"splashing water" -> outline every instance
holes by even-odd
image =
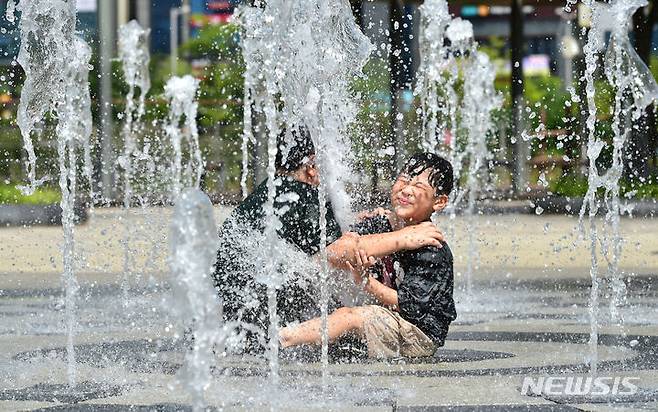
[[[456,183],[461,173],[463,152],[457,149],[458,115],[459,99],[455,90],[455,85],[459,80],[459,71],[452,52],[446,44],[446,30],[452,21],[446,0],[431,0],[425,2],[419,7],[420,15],[420,35],[419,39],[420,61],[417,80],[414,94],[420,101],[420,109],[419,114],[421,125],[420,131],[421,135],[420,139],[423,150],[441,155],[450,161],[453,166],[453,172]],[[452,206],[455,202],[451,202],[447,211],[451,218],[456,218],[455,210]],[[451,225],[446,228],[448,237],[453,238],[455,234],[453,225]],[[431,220],[438,226],[438,215],[434,214]]]
[[[337,219],[344,231],[353,221],[351,201],[345,190],[346,183],[354,182],[356,177],[352,169],[353,159],[349,139],[348,128],[355,119],[358,110],[349,86],[351,79],[362,74],[362,69],[373,48],[369,41],[356,25],[348,2],[342,0],[299,2],[292,10],[293,17],[289,29],[285,52],[288,56],[283,61],[288,78],[279,85],[287,103],[284,109],[284,117],[293,123],[307,125],[316,146],[317,160],[322,171],[322,180],[326,185]]]
[[[613,165],[606,173],[605,182],[601,182],[605,187],[604,199],[607,207],[606,219],[610,234],[606,233],[602,248],[608,262],[607,278],[611,288],[613,297],[610,303],[610,311],[612,319],[623,322],[618,309],[626,302],[626,287],[621,277],[619,266],[622,248],[622,239],[619,226],[620,215],[629,209],[620,204],[620,181],[624,167],[624,153],[631,120],[635,121],[640,117],[646,107],[658,97],[658,85],[650,71],[637,54],[630,41],[629,34],[632,17],[636,10],[648,4],[646,0],[630,0],[610,3],[611,12],[616,20],[604,61],[607,79],[616,88],[613,130]]]
[[[27,170],[29,185],[20,189],[30,195],[47,177],[36,180],[36,156],[31,138],[31,133],[37,130],[36,124],[43,121],[47,113],[51,113],[58,121],[55,131],[60,172],[59,181],[62,197],[60,204],[62,211],[62,224],[64,237],[62,281],[65,289],[65,321],[67,336],[67,374],[69,386],[73,387],[76,383],[76,368],[73,342],[76,326],[75,308],[78,285],[75,275],[74,204],[76,195],[78,152],[83,151],[84,173],[91,187],[91,161],[89,139],[92,129],[91,104],[88,78],[91,49],[86,43],[75,35],[75,1],[24,1],[19,3],[21,43],[18,59],[26,74],[18,111],[18,124],[21,129],[28,158]],[[9,21],[13,20],[14,3],[10,2],[8,8]]]
[[[75,360],[73,341],[76,325],[75,312],[78,283],[75,276],[74,209],[77,181],[76,173],[77,161],[77,151],[82,149],[84,156],[85,168],[89,185],[91,184],[89,149],[89,140],[92,130],[92,119],[88,77],[89,71],[89,62],[91,58],[91,48],[81,39],[76,37],[71,47],[72,54],[65,72],[65,88],[64,103],[56,109],[60,119],[56,129],[57,139],[58,162],[60,170],[59,184],[62,194],[62,199],[60,203],[62,211],[62,225],[64,234],[63,263],[64,270],[62,277],[65,288],[65,320],[67,335],[68,380],[70,386],[74,386],[76,381]]]
[[[584,234],[584,215],[588,211],[591,258],[590,274],[592,282],[589,305],[590,317],[590,371],[595,376],[597,372],[598,348],[598,308],[601,283],[597,250],[598,243],[608,264],[605,278],[611,290],[610,317],[621,325],[624,321],[618,309],[625,304],[626,287],[621,277],[619,266],[623,241],[619,228],[621,214],[630,209],[620,203],[620,182],[625,164],[624,151],[631,120],[636,120],[647,105],[658,97],[658,85],[648,69],[638,56],[630,42],[629,33],[632,16],[637,9],[648,4],[645,0],[618,0],[605,5],[589,1],[584,3],[592,9],[592,24],[584,50],[586,65],[585,73],[587,101],[589,114],[586,122],[588,133],[587,156],[589,160],[588,188],[580,214],[581,229]],[[613,121],[613,164],[605,173],[599,170],[596,161],[607,144],[596,136],[596,115],[594,75],[597,67],[597,54],[602,48],[602,30],[599,25],[603,12],[612,15],[615,21],[604,59],[604,73],[615,90]],[[602,237],[600,240],[595,217],[602,203],[596,196],[600,188],[604,189],[603,202],[606,207]]]
[[[170,139],[174,152],[172,184],[172,195],[175,199],[183,187],[199,187],[204,165],[199,144],[199,137],[196,120],[198,105],[196,98],[200,81],[189,75],[182,77],[171,77],[165,86],[165,95],[170,103],[168,122],[165,128],[167,135]],[[184,159],[183,144],[189,149],[189,159],[186,163]]]
[[[462,108],[462,123],[467,132],[468,138],[465,150],[465,157],[469,160],[466,186],[464,190],[468,192],[468,202],[466,213],[470,222],[468,226],[469,252],[466,275],[466,289],[468,297],[473,295],[473,273],[478,257],[478,248],[476,243],[475,234],[477,230],[477,213],[475,209],[477,198],[482,189],[482,183],[488,160],[491,156],[487,146],[487,138],[493,127],[491,116],[493,112],[501,107],[502,99],[494,88],[495,70],[487,55],[481,52],[474,52],[464,71],[464,98]]]
[[[463,56],[475,52],[476,46],[473,40],[473,31],[472,27],[468,21],[463,21],[459,18],[455,18],[450,23],[446,29],[446,36],[450,42],[451,46],[448,51],[450,58],[447,75],[449,80],[447,92],[448,97],[452,99],[452,103],[449,106],[449,115],[451,131],[451,137],[449,143],[449,149],[447,156],[453,166],[453,172],[456,183],[460,181],[466,153],[458,144],[458,138],[461,125],[457,114],[462,112],[457,91],[455,89],[455,85],[459,81],[460,77],[458,62],[453,56]],[[451,205],[447,211],[454,220],[456,208],[465,192],[453,191]]]
[[[21,34],[21,44],[17,60],[25,72],[25,79],[18,108],[17,123],[20,129],[27,154],[26,167],[28,182],[27,186],[18,186],[24,195],[30,195],[44,182],[48,180],[48,176],[36,179],[36,156],[31,134],[39,131],[38,124],[45,120],[46,114],[56,112],[58,103],[65,93],[65,83],[63,67],[67,66],[72,53],[70,49],[74,39],[76,23],[75,0],[34,0],[18,2],[17,10],[21,13],[19,27]],[[14,1],[8,1],[8,15],[13,16]]]
[[[212,380],[211,368],[215,363],[214,350],[217,345],[222,345],[229,334],[228,330],[219,324],[222,317],[221,303],[214,289],[211,277],[216,259],[219,240],[211,203],[208,197],[198,189],[186,189],[178,196],[171,225],[171,252],[169,263],[171,270],[173,301],[169,306],[183,328],[191,328],[193,339],[192,348],[186,355],[184,364],[177,376],[177,380],[182,383],[193,399],[193,411],[204,411],[206,406],[204,395]]]
[[[583,3],[592,9],[592,24],[587,36],[587,41],[583,49],[585,60],[586,99],[588,110],[588,115],[586,121],[586,127],[588,132],[587,155],[589,160],[588,181],[588,191],[583,202],[583,206],[580,211],[580,220],[583,221],[585,212],[589,209],[589,220],[591,263],[590,268],[591,286],[588,307],[589,305],[590,326],[589,355],[590,371],[592,375],[596,375],[598,354],[598,305],[600,282],[598,270],[597,241],[597,228],[595,218],[598,208],[598,203],[596,199],[596,188],[598,184],[598,170],[596,166],[596,160],[605,144],[596,137],[596,118],[597,110],[595,100],[595,90],[594,77],[597,67],[597,53],[602,47],[600,39],[601,32],[599,28],[600,10],[593,0],[588,0]]]
[[[446,0],[433,0],[424,2],[420,9],[421,26],[419,39],[420,57],[420,64],[418,70],[418,77],[414,94],[420,98],[420,115],[422,123],[421,131],[422,135],[422,146],[427,151],[436,153],[439,145],[444,141],[445,134],[455,130],[456,119],[454,102],[458,99],[454,95],[453,85],[457,77],[457,70],[449,70],[455,66],[450,64],[452,55],[444,45],[445,39],[445,30],[451,20]],[[454,138],[449,144],[453,144]],[[447,155],[456,151],[450,151]],[[457,163],[453,161],[453,166]]]
[[[272,384],[276,386],[279,382],[278,347],[278,322],[276,310],[276,288],[281,285],[280,273],[275,270],[279,261],[275,243],[277,235],[276,230],[281,224],[275,213],[274,204],[276,190],[275,171],[275,161],[277,152],[276,141],[279,130],[279,121],[274,96],[278,90],[274,65],[277,60],[273,54],[278,47],[274,33],[284,30],[273,17],[267,16],[265,10],[249,7],[242,7],[237,15],[244,32],[242,46],[245,63],[245,104],[246,112],[255,107],[264,113],[268,132],[267,197],[264,207],[266,225],[264,233],[268,255],[262,263],[265,271],[258,280],[266,285],[269,325],[268,360]],[[250,119],[244,125],[244,139],[253,138]],[[254,92],[257,87],[264,87],[269,93],[258,94]],[[264,74],[259,78],[254,75],[260,70]],[[243,140],[243,151],[247,148],[247,143]],[[243,168],[245,163],[246,153],[243,152]],[[246,170],[243,169],[243,178],[246,179]],[[254,84],[257,79],[260,84]]]
[[[282,285],[303,291],[310,300],[317,301],[319,294],[317,278],[320,270],[320,264],[313,256],[309,256],[294,245],[279,237],[275,237],[273,248],[276,252],[276,269],[275,276],[272,275],[270,266],[265,263],[271,260],[270,247],[263,247],[268,243],[267,234],[241,222],[230,221],[230,217],[222,227],[220,249],[219,254],[228,258],[237,269],[236,275],[244,273],[253,274],[253,279],[256,283],[247,282],[247,286],[239,286],[229,291],[230,295],[226,299],[231,299],[231,295],[238,296],[253,296],[253,300],[249,298],[245,299],[245,308],[252,307],[261,303],[259,299],[262,293],[259,286],[264,285],[268,286],[275,291]],[[256,339],[258,344],[267,347],[267,339],[271,331],[263,329],[262,323],[242,311],[235,317],[241,320],[241,329],[249,331],[252,337]],[[282,209],[297,202],[298,198],[282,194],[275,200]],[[246,342],[238,340],[232,348],[239,352]],[[307,313],[309,318],[315,315],[311,308]],[[272,312],[268,312],[266,316],[271,317]],[[279,315],[274,311],[275,316]]]
[[[266,224],[264,234],[267,246],[267,256],[263,262],[264,272],[256,279],[267,286],[268,326],[268,360],[272,384],[276,386],[279,382],[278,345],[278,319],[276,307],[276,290],[283,282],[280,271],[276,270],[280,261],[276,245],[277,237],[276,230],[281,224],[274,210],[274,204],[276,192],[275,162],[278,149],[277,144],[277,136],[279,132],[279,115],[274,97],[279,91],[279,79],[283,74],[275,63],[287,57],[280,52],[287,19],[282,21],[288,14],[288,6],[282,4],[277,7],[261,9],[249,7],[242,8],[238,14],[240,23],[244,31],[242,46],[246,67],[245,74],[245,117],[253,106],[264,114],[268,133],[267,192],[267,199],[264,205],[265,219]],[[243,139],[254,139],[250,119],[244,123],[245,130]],[[243,140],[243,179],[246,179],[245,165],[247,141]],[[257,88],[267,90],[263,93],[256,93]],[[278,19],[273,17],[280,13]],[[260,71],[261,77],[256,76]]]
[[[85,162],[89,162],[88,156],[89,150],[89,139],[92,130],[91,107],[91,100],[89,94],[89,61],[91,57],[91,49],[84,40],[76,37],[71,47],[73,53],[66,69],[65,83],[66,91],[64,103],[56,109],[60,119],[57,128],[57,151],[59,162],[59,186],[62,192],[62,199],[60,203],[62,210],[62,227],[64,231],[64,246],[63,250],[64,270],[62,277],[66,291],[65,295],[68,368],[69,386],[75,386],[75,356],[73,346],[73,337],[76,325],[75,316],[75,299],[78,289],[78,283],[75,277],[74,269],[75,261],[74,250],[75,246],[73,234],[75,217],[73,209],[75,201],[77,180],[76,175],[77,158],[76,153],[81,147],[85,156]],[[91,186],[91,175],[86,176]]]
[[[463,20],[458,17],[451,21],[449,25],[446,29],[446,36],[450,41],[451,47],[450,47],[453,52],[457,52],[462,54],[466,53],[475,46],[474,41],[474,35],[472,23],[466,20]]]
[[[276,141],[280,123],[283,119],[289,128],[308,127],[316,149],[316,159],[322,175],[319,191],[321,235],[322,288],[321,299],[323,326],[322,365],[324,377],[328,360],[326,326],[328,291],[328,268],[326,262],[326,201],[328,192],[341,227],[346,228],[352,220],[351,203],[344,186],[354,178],[347,128],[355,118],[357,110],[349,88],[349,81],[359,74],[373,47],[355,23],[349,4],[344,0],[286,2],[278,0],[267,3],[263,9],[243,8],[239,15],[245,34],[242,46],[248,74],[258,66],[263,74],[262,86],[267,92],[262,94],[254,93],[253,76],[247,76],[249,93],[245,93],[245,107],[256,107],[265,114],[269,134],[268,201],[265,207],[268,223],[265,233],[275,237],[276,217],[273,208],[275,185],[274,160],[277,152]],[[270,364],[272,376],[276,376],[277,361],[275,357],[277,351],[274,289],[268,285],[270,316]],[[276,250],[271,250],[271,259],[265,263],[274,268]],[[276,106],[275,95],[285,104],[279,112]],[[250,137],[251,130],[245,130],[245,140]]]
[[[6,20],[10,23],[14,23],[16,19],[15,15],[16,5],[15,1],[14,0],[10,0],[7,2],[5,16]]]
[[[129,87],[129,91],[127,97],[127,103],[134,111],[135,107],[137,112],[127,109],[125,113],[135,116],[137,120],[145,113],[145,98],[151,86],[149,72],[150,56],[148,38],[151,29],[143,29],[136,20],[132,20],[121,26],[118,32],[118,55],[121,62],[124,73],[125,82]],[[137,87],[140,91],[138,105],[135,105],[134,95]]]
[[[294,127],[305,126],[310,130],[318,154],[325,154],[325,160],[318,159],[326,171],[325,179],[341,226],[345,228],[351,223],[351,209],[350,200],[345,191],[345,184],[353,179],[347,129],[356,116],[357,109],[349,89],[349,81],[359,74],[372,48],[371,44],[354,23],[350,8],[341,0],[335,0],[326,4],[311,2],[271,3],[262,10],[247,8],[240,11],[239,19],[245,31],[242,47],[248,73],[259,67],[266,73],[264,82],[266,93],[256,93],[257,85],[248,84],[250,92],[246,96],[245,107],[264,107],[263,102],[255,101],[261,99],[271,99],[273,91],[279,92],[285,104],[280,113],[272,113]],[[245,130],[245,135],[251,136],[251,130]]]
[[[451,20],[446,29],[445,34],[450,43],[448,53],[450,57],[448,69],[448,75],[450,79],[448,95],[454,99],[451,103],[447,103],[451,106],[450,113],[451,138],[449,142],[449,149],[446,155],[452,164],[455,182],[460,182],[465,159],[472,144],[472,138],[481,138],[481,136],[474,136],[467,130],[465,146],[458,141],[460,131],[465,128],[464,123],[471,122],[465,127],[472,126],[472,119],[476,114],[477,107],[469,100],[465,90],[461,100],[454,89],[457,82],[463,80],[465,88],[472,81],[479,82],[479,79],[466,79],[465,75],[473,73],[464,69],[460,71],[459,66],[461,62],[467,69],[471,55],[475,54],[477,46],[473,38],[473,30],[470,22],[456,18]],[[453,193],[448,212],[454,218],[456,210],[464,195],[468,192],[468,188],[457,188]],[[463,56],[461,61],[455,57]],[[456,113],[460,113],[459,118]]]
[[[267,200],[264,207],[266,227],[265,232],[265,237],[268,247],[269,259],[265,261],[265,272],[260,281],[265,283],[267,287],[267,300],[269,324],[268,329],[268,358],[272,383],[276,387],[279,383],[278,344],[278,323],[276,295],[276,290],[282,283],[281,275],[277,270],[280,255],[275,245],[277,237],[276,230],[281,224],[276,214],[274,207],[277,183],[275,177],[277,145],[278,121],[273,99],[268,99],[264,106],[264,110],[267,120],[268,135],[267,192]],[[267,79],[268,91],[275,87],[271,79]]]
[[[353,163],[347,129],[356,116],[357,109],[349,89],[349,82],[360,73],[372,49],[372,45],[355,24],[350,5],[344,0],[324,2],[301,2],[295,10],[294,26],[290,28],[290,35],[293,40],[288,42],[290,57],[286,60],[291,78],[282,84],[282,93],[291,104],[287,105],[286,118],[299,119],[299,124],[305,124],[309,129],[316,148],[316,160],[320,167],[321,177],[319,190],[320,218],[321,293],[320,300],[322,323],[322,350],[321,355],[323,386],[327,387],[328,371],[328,344],[327,321],[329,269],[326,254],[326,200],[330,198],[337,220],[344,231],[353,220],[350,198],[345,191],[346,182],[354,181],[355,175],[351,168]],[[321,36],[313,33],[326,33]]]
[[[247,181],[249,172],[249,144],[256,144],[253,128],[253,107],[256,100],[263,101],[263,96],[257,97],[259,82],[258,78],[259,74],[260,63],[262,59],[260,54],[259,43],[263,41],[262,37],[255,32],[255,28],[251,27],[251,30],[246,30],[241,39],[241,45],[244,52],[243,57],[245,62],[244,83],[243,130],[241,147],[242,157],[242,166],[240,183],[242,196],[244,200],[248,195]],[[253,8],[244,8],[238,12],[238,18],[242,20],[243,26],[251,22],[259,20],[261,11]]]
[[[150,88],[149,64],[150,60],[148,45],[148,37],[150,30],[142,28],[137,21],[133,20],[119,27],[118,34],[118,55],[122,65],[125,81],[128,86],[128,92],[126,96],[126,105],[123,115],[124,123],[122,132],[124,140],[124,154],[117,159],[124,170],[124,208],[131,208],[133,192],[132,184],[133,174],[133,159],[137,151],[135,136],[141,127],[139,123],[145,111],[145,98]],[[136,101],[135,94],[137,88],[139,88],[139,97]]]
[[[448,212],[453,219],[464,196],[468,194],[466,212],[469,217],[468,234],[469,242],[466,275],[466,289],[468,296],[472,296],[472,275],[478,254],[475,234],[477,227],[475,204],[482,187],[480,183],[486,162],[490,155],[487,146],[487,138],[493,127],[491,115],[503,102],[494,89],[495,71],[486,54],[477,51],[477,45],[473,39],[473,29],[471,23],[459,18],[451,19],[445,1],[434,0],[421,5],[421,63],[419,69],[419,79],[415,92],[421,102],[422,143],[423,149],[446,156],[453,166],[454,179],[457,184],[460,180],[464,162],[468,163],[466,185],[454,189]],[[455,88],[459,80],[463,80],[463,94],[461,99]],[[465,141],[460,144],[456,139],[463,129]],[[451,46],[443,46],[447,37]]]
[[[124,190],[123,197],[123,204],[125,211],[125,232],[123,240],[124,259],[122,287],[124,298],[124,304],[128,303],[129,283],[133,277],[134,253],[130,247],[134,229],[128,222],[134,194],[133,184],[135,164],[135,159],[139,152],[137,147],[136,136],[142,130],[141,119],[145,111],[145,98],[150,88],[149,64],[150,58],[148,46],[148,37],[150,30],[142,28],[137,21],[133,20],[119,27],[118,34],[118,56],[122,64],[125,82],[128,86],[125,108],[123,114],[124,125],[122,131],[124,142],[124,152],[117,160],[123,171]],[[139,96],[136,100],[135,95],[137,87],[139,91]]]

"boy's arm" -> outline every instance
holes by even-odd
[[[386,306],[391,306],[398,307],[398,296],[397,291],[383,284],[377,280],[373,277],[369,277],[365,289],[365,291],[373,296],[382,304]]]
[[[397,292],[393,289],[383,284],[368,274],[368,268],[374,265],[376,261],[373,256],[368,256],[363,249],[355,251],[356,265],[352,265],[348,261],[347,265],[352,273],[356,284],[358,285],[362,285],[365,278],[365,285],[364,290],[375,297],[381,304],[388,306],[397,306]]]
[[[427,246],[433,246],[442,247],[441,243],[445,238],[432,222],[425,222],[417,225],[408,226],[395,232],[391,232],[361,236],[352,232],[348,232],[327,247],[329,263],[334,267],[342,269],[349,269],[348,264],[356,265],[355,251],[362,250],[369,256],[378,258],[389,255],[402,250],[412,250]]]

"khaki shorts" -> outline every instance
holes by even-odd
[[[369,358],[389,358],[402,356],[407,357],[425,357],[432,356],[436,349],[434,343],[419,328],[402,318],[398,313],[383,307],[374,305],[362,306],[363,314],[363,325],[365,338],[367,342]]]

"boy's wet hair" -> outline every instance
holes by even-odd
[[[426,152],[413,154],[402,169],[400,174],[405,174],[411,177],[418,176],[426,170],[430,169],[428,181],[431,186],[435,189],[437,195],[449,195],[453,188],[453,168],[450,162],[444,158],[435,154]]]
[[[303,126],[287,129],[283,127],[277,138],[277,152],[275,161],[277,172],[293,172],[297,170],[315,154],[315,149],[309,132],[307,128]]]

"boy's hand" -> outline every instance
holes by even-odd
[[[433,223],[429,222],[424,222],[419,224],[406,227],[398,231],[399,234],[403,243],[403,248],[407,250],[413,250],[428,246],[434,246],[441,248],[442,244],[445,240],[443,235]]]
[[[364,287],[368,279],[368,275],[367,270],[376,263],[375,258],[371,256],[369,257],[364,250],[357,250],[355,253],[355,259],[356,263],[354,266],[349,262],[347,262],[347,266],[352,273],[354,278],[355,283],[359,286]]]

